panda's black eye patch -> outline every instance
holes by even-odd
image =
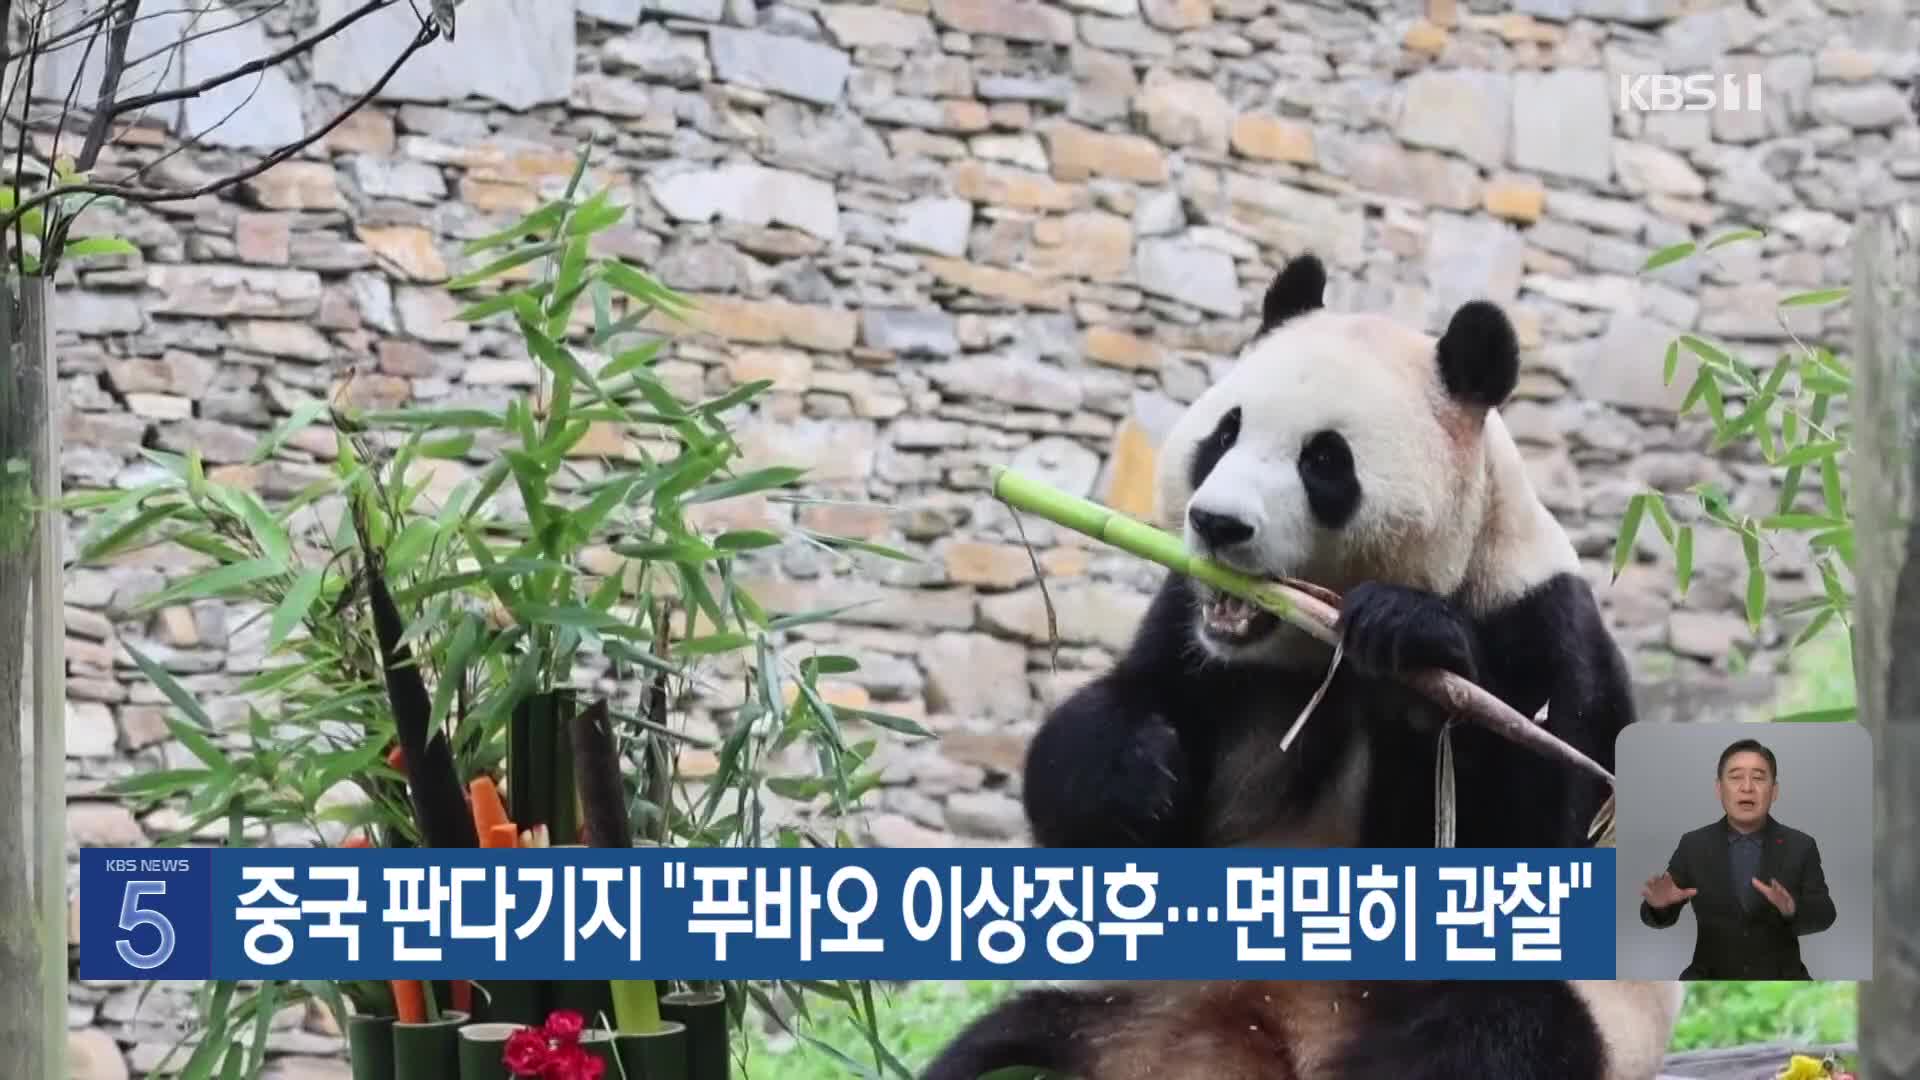
[[[1322,430],[1313,434],[1303,444],[1297,465],[1312,511],[1322,524],[1334,528],[1345,526],[1358,508],[1361,491],[1351,447],[1343,436],[1332,430]]]
[[[1225,453],[1235,445],[1239,436],[1242,416],[1240,407],[1236,406],[1228,411],[1220,420],[1213,431],[1195,449],[1189,468],[1189,483],[1192,488],[1198,489]]]

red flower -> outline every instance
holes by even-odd
[[[542,1080],[599,1080],[605,1068],[605,1062],[576,1043],[568,1043],[556,1049],[548,1059],[541,1075]]]
[[[515,1077],[540,1077],[554,1058],[545,1034],[537,1029],[523,1027],[513,1033],[505,1044],[502,1060]]]
[[[584,1016],[577,1011],[568,1009],[558,1009],[551,1012],[546,1020],[545,1029],[546,1036],[564,1045],[576,1044],[584,1027]]]

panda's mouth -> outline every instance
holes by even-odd
[[[1271,613],[1241,598],[1209,589],[1204,591],[1201,600],[1202,624],[1208,636],[1226,644],[1247,644],[1266,636],[1279,626],[1279,619]]]

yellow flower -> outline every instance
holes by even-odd
[[[1777,1076],[1777,1080],[1825,1080],[1830,1074],[1823,1060],[1806,1055],[1796,1054],[1790,1058],[1789,1066]]]

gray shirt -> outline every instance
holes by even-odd
[[[1762,832],[1742,833],[1728,824],[1728,838],[1732,888],[1743,909],[1750,911],[1755,903],[1764,902],[1765,898],[1751,884],[1758,877],[1762,853]]]

